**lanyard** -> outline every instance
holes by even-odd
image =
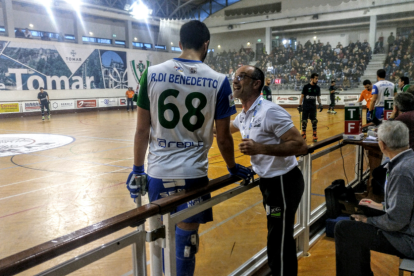
[[[247,132],[246,129],[246,128],[243,121],[241,124],[241,129],[242,138],[245,139],[249,139],[250,133],[250,131],[252,127],[254,119],[258,111],[260,110],[262,102],[263,102],[263,98],[261,96],[259,102],[256,106],[254,110],[254,112],[251,121],[249,125],[249,128]]]

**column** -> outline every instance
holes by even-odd
[[[375,44],[376,40],[377,22],[377,16],[375,15],[371,15],[370,18],[370,23],[369,38],[369,42],[372,49],[374,49]]]
[[[15,31],[14,33],[15,28],[14,23],[13,9],[12,4],[12,0],[1,0],[2,7],[3,13],[4,22],[5,26],[6,34],[8,37],[15,37]]]
[[[131,49],[133,48],[132,41],[133,43],[132,26],[132,21],[130,20],[128,20],[125,22],[126,24],[125,28],[126,34],[125,36],[126,48]]]
[[[270,53],[272,49],[272,38],[271,27],[266,27],[265,30],[266,30],[265,35],[266,36],[265,39],[265,47],[267,54],[271,54]]]
[[[77,44],[83,44],[82,38],[83,34],[81,19],[79,17],[76,11],[73,12],[74,21],[75,39]]]

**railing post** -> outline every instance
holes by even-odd
[[[363,171],[364,165],[364,150],[362,146],[357,146],[358,150],[357,153],[358,175],[358,184],[362,182],[363,178],[364,170]]]
[[[146,253],[145,227],[145,224],[143,224],[137,227],[137,231],[141,231],[141,233],[134,244],[132,244],[132,251],[133,271],[133,275],[136,276],[147,276]],[[142,206],[141,196],[138,196],[136,199],[137,208]]]
[[[309,248],[310,239],[309,235],[311,234],[309,229],[310,225],[311,204],[311,189],[312,169],[312,165],[311,154],[308,154],[303,157],[303,169],[304,185],[305,185],[304,189],[304,193],[302,199],[302,204],[301,217],[303,222],[304,228],[301,245],[304,256],[306,256],[308,252]]]
[[[175,232],[175,228],[176,226],[174,222],[172,221],[170,213],[166,213],[168,214],[163,215],[163,219],[166,230],[166,246],[164,249],[164,254],[165,272],[165,276],[175,276],[177,275],[176,270],[176,255]]]
[[[163,271],[162,266],[163,268],[162,253],[162,243],[163,239],[159,239],[153,242],[150,242],[150,264],[151,276],[163,276]],[[162,225],[161,217],[160,215],[156,215],[148,219],[149,223],[149,230],[150,232],[160,228]]]

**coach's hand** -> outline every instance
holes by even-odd
[[[126,184],[128,189],[130,193],[131,198],[135,199],[136,198],[141,195],[145,195],[147,190],[147,175],[144,170],[144,165],[138,167],[134,165],[133,166],[133,170],[129,175]]]
[[[241,152],[242,153],[246,155],[256,155],[261,153],[261,148],[262,144],[258,143],[251,139],[242,139],[242,143],[239,144],[239,148]]]
[[[230,175],[234,175],[239,177],[243,179],[243,183],[242,181],[241,185],[244,186],[249,184],[251,179],[253,176],[254,172],[250,169],[243,166],[239,164],[237,164],[232,168],[228,168]]]

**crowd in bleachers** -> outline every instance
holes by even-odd
[[[384,62],[384,70],[386,70],[387,75],[387,79],[392,82],[396,82],[401,76],[405,76],[410,78],[410,79],[414,78],[414,68],[413,64],[414,60],[414,29],[409,34],[404,36],[399,36],[395,37],[392,32],[387,40],[388,44],[388,50],[386,58]]]
[[[270,54],[264,53],[257,53],[255,66],[261,68],[271,80],[272,84],[281,89],[299,89],[305,84],[309,82],[309,78],[312,73],[319,73],[319,84],[322,86],[328,86],[331,80],[336,80],[337,86],[347,89],[357,85],[361,80],[361,78],[372,56],[372,51],[368,41],[352,43],[352,40],[346,47],[339,43],[334,48],[328,42],[325,44],[319,41],[313,43],[308,40],[303,46],[299,41],[295,49],[291,46],[280,45],[280,47],[273,48]],[[234,50],[213,55],[211,52],[205,62],[215,70],[228,75],[230,80],[234,77],[234,73],[239,66],[248,64],[250,60],[254,58],[254,53],[242,48],[238,51]]]

